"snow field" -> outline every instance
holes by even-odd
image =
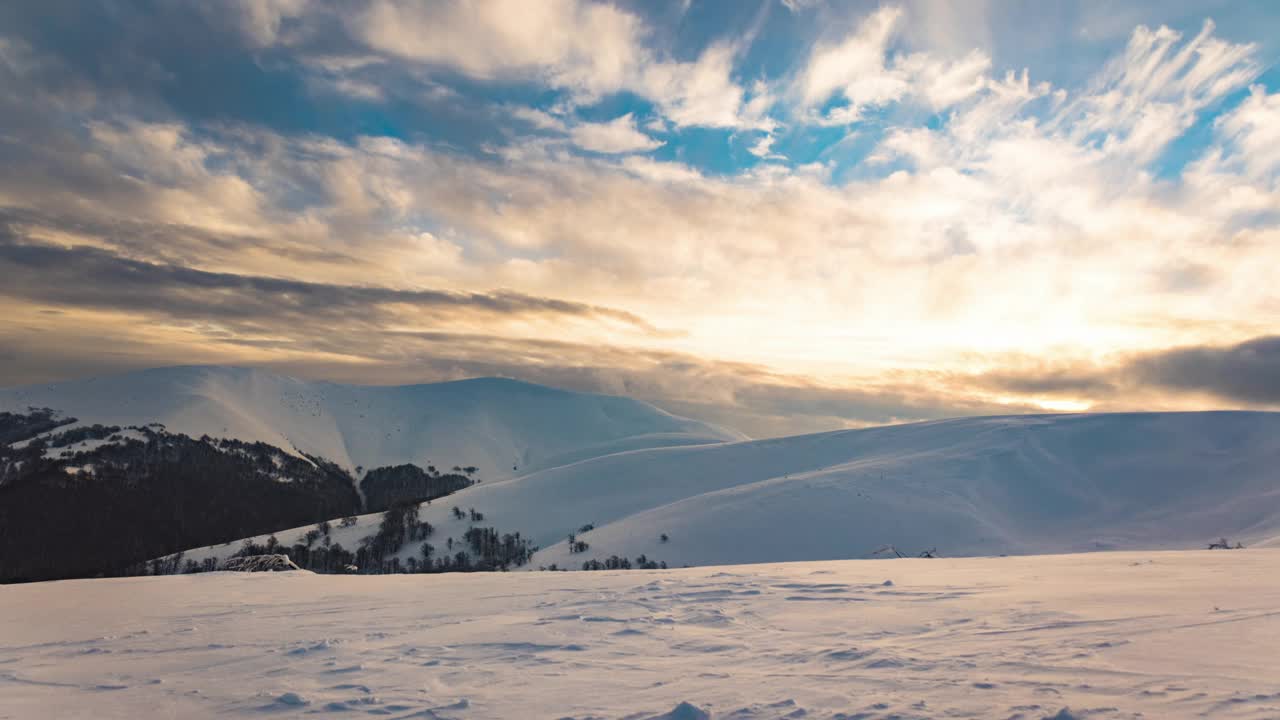
[[[1280,718],[1280,550],[1241,551],[1127,552],[1029,557],[819,562],[646,571],[367,576],[213,573],[203,575],[72,581],[6,587],[0,594],[0,718],[216,718],[234,717],[545,718],[843,718]]]

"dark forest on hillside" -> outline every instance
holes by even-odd
[[[49,433],[75,420],[34,408],[27,413],[0,413],[0,536],[0,582],[26,581],[122,574],[137,563],[184,549],[226,542],[366,511],[351,474],[323,458],[290,454],[271,445],[168,433],[162,426],[123,428],[96,425]],[[400,500],[420,501],[442,496],[472,483],[466,475],[425,471],[413,465],[370,470],[362,484],[380,510]]]

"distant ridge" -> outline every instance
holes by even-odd
[[[498,483],[473,486],[420,510],[421,519],[436,527],[436,543],[459,539],[470,523],[451,516],[451,506],[480,511],[486,525],[521,533],[541,548],[530,564],[580,568],[584,561],[641,556],[679,566],[836,559],[919,554],[936,548],[938,556],[1059,553],[1097,550],[1201,548],[1222,536],[1249,545],[1280,545],[1280,412],[1193,412],[1050,415],[967,418],[704,446],[656,448],[599,457]],[[335,534],[335,540],[351,548],[377,529],[381,516],[374,514]],[[236,545],[188,552],[196,560],[236,551]],[[295,543],[298,531],[277,532],[280,543]],[[568,534],[588,545],[571,552]]]
[[[252,368],[220,366],[182,366],[152,369],[88,379],[0,389],[0,410],[25,410],[28,406],[48,407],[85,422],[126,426],[162,422],[170,432],[256,441],[324,457],[349,470],[404,463],[478,467],[481,479],[500,479],[556,465],[619,451],[662,446],[714,443],[745,438],[740,433],[670,414],[640,401],[627,398],[562,390],[510,379],[487,378],[402,386],[362,386],[302,380]]]

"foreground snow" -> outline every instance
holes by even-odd
[[[1157,552],[928,560],[843,561],[607,573],[532,573],[371,577],[233,573],[48,583],[0,588],[0,718],[89,718],[309,717],[358,713],[397,718],[697,718],[703,710],[714,718],[1084,718],[1280,718],[1280,550]]]

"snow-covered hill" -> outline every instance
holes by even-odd
[[[351,470],[406,463],[447,468],[457,465],[479,467],[479,477],[490,480],[621,450],[743,439],[741,434],[663,412],[653,406],[627,398],[572,392],[510,380],[492,378],[407,386],[358,386],[306,381],[253,369],[211,366],[189,366],[148,370],[86,380],[0,389],[0,410],[24,411],[28,406],[48,407],[86,422],[125,426],[162,422],[170,432],[258,441],[323,457]]]
[[[1015,554],[1139,548],[1194,548],[1220,536],[1269,545],[1280,538],[1280,413],[1214,412],[1058,415],[962,419],[705,446],[659,448],[619,453],[469,488],[420,509],[420,517],[436,527],[430,541],[440,550],[474,524],[520,533],[542,547],[531,564],[579,567],[585,559],[643,555],[675,566],[867,557],[886,544],[910,555],[936,547],[941,555]],[[376,530],[380,516],[363,516],[355,527],[333,529],[333,540],[351,550]],[[585,523],[596,527],[579,535],[590,547],[572,554],[564,539]],[[234,544],[187,552],[187,558],[223,557],[238,550]],[[454,505],[483,513],[480,524],[451,516]],[[285,546],[299,541],[308,527],[275,534]],[[416,542],[399,553],[405,559],[419,552]]]
[[[1280,573],[1280,551],[1251,549],[1231,552],[1103,553],[1028,557],[799,563],[645,572],[471,574],[357,577],[286,573],[230,573],[72,581],[6,587],[0,594],[0,718],[275,718],[384,717],[396,719],[628,718],[632,720],[804,720],[991,718],[1033,720],[1091,720],[1280,717]]]

